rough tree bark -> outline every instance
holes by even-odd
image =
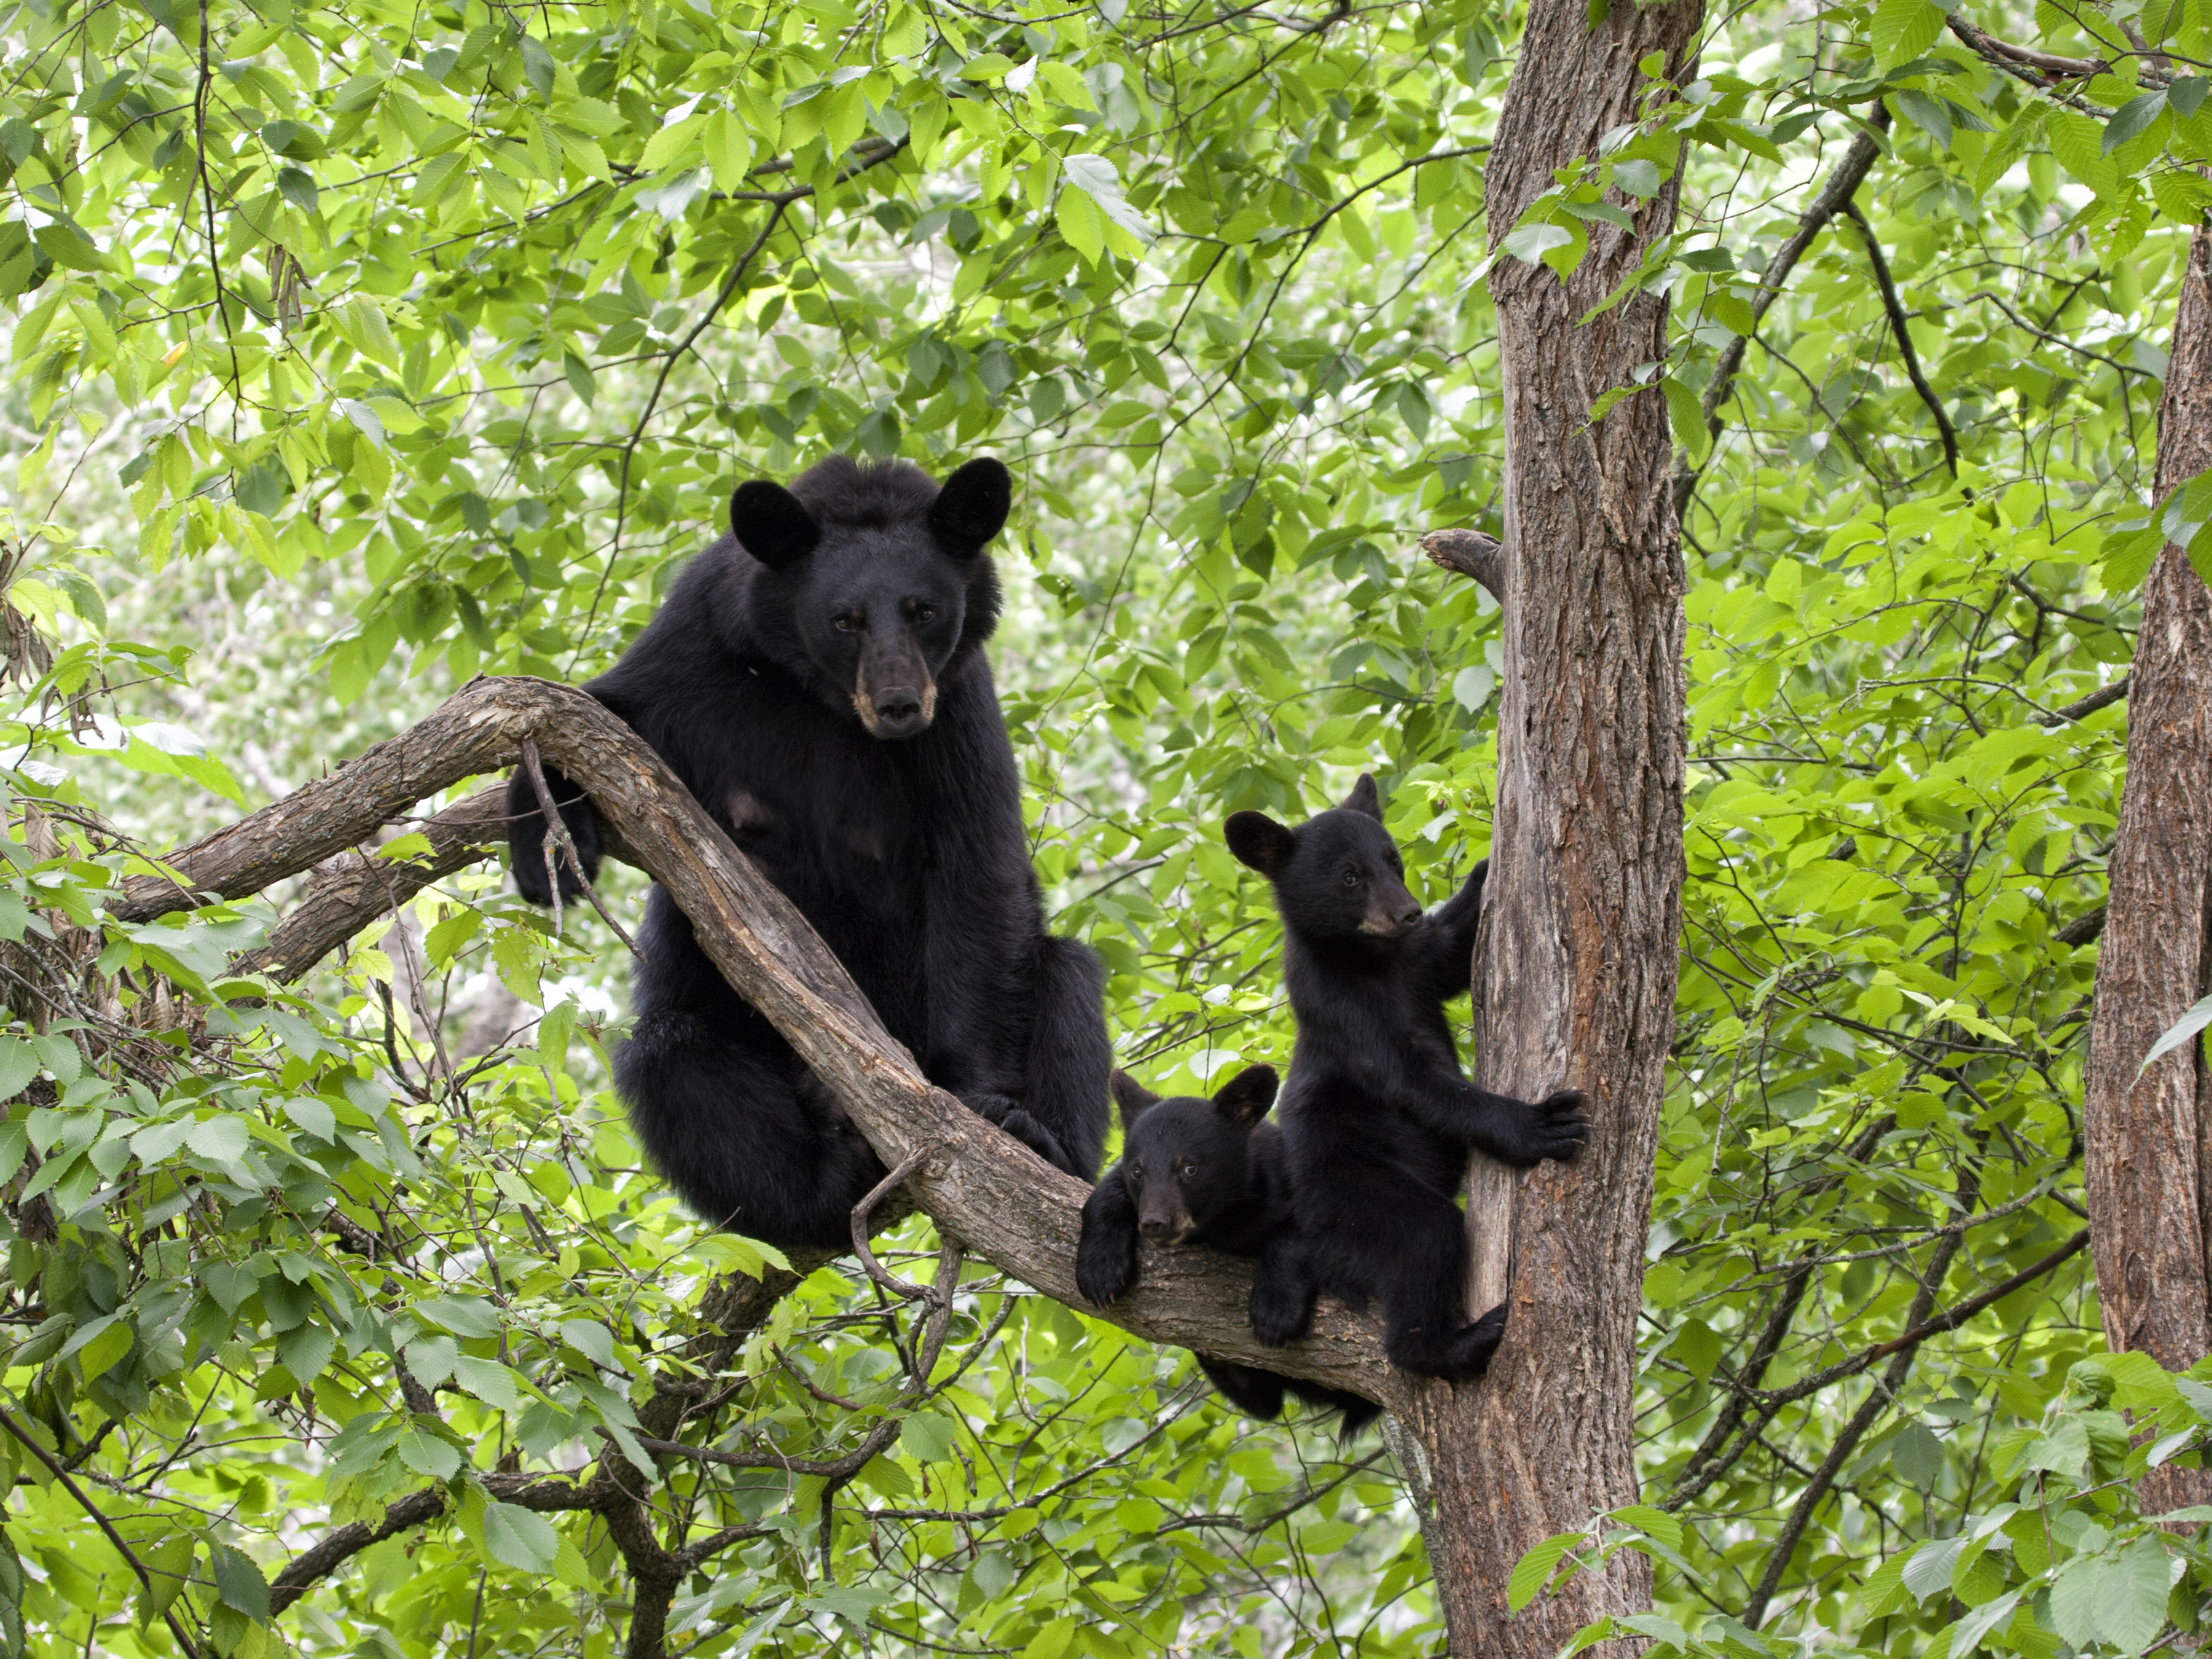
[[[1430,556],[1501,586],[1504,661],[1492,863],[1475,971],[1481,1085],[1528,1098],[1569,1083],[1593,1095],[1593,1135],[1578,1162],[1518,1174],[1480,1158],[1470,1174],[1468,1215],[1475,1248],[1474,1309],[1510,1302],[1509,1331],[1486,1381],[1471,1388],[1434,1384],[1418,1394],[1412,1419],[1429,1452],[1437,1511],[1428,1535],[1455,1655],[1547,1659],[1585,1622],[1649,1607],[1649,1565],[1631,1553],[1513,1618],[1505,1603],[1509,1573],[1529,1545],[1638,1498],[1632,1419],[1635,1340],[1664,1064],[1672,1036],[1682,873],[1683,571],[1669,479],[1672,448],[1663,398],[1655,388],[1623,400],[1592,426],[1593,402],[1666,354],[1664,301],[1641,295],[1579,325],[1671,227],[1676,197],[1670,183],[1626,234],[1593,223],[1590,253],[1568,281],[1507,258],[1493,269],[1505,416],[1503,545],[1492,561],[1440,544]],[[1638,65],[1656,53],[1677,85],[1688,77],[1700,3],[1615,6],[1594,29],[1583,0],[1534,0],[1487,173],[1493,246],[1560,167],[1597,155],[1601,135],[1635,119],[1649,82]]]
[[[2166,546],[2154,568],[2144,596],[2137,653],[2129,678],[2128,763],[2098,968],[2085,1094],[2087,1181],[2099,1297],[2110,1346],[2147,1352],[2167,1368],[2185,1368],[2212,1351],[2212,1078],[2194,1041],[2137,1073],[2156,1039],[2212,986],[2212,594],[2178,546]],[[2159,500],[2212,465],[2212,231],[2199,228],[2191,244],[2160,415],[2156,487]],[[2161,1508],[2212,1499],[2212,1475],[2168,1467],[2145,1479],[2145,1500]]]

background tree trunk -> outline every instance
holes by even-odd
[[[2212,1352],[2212,1274],[2206,1255],[2212,1213],[2212,1082],[2194,1041],[2137,1074],[2144,1057],[2165,1030],[2208,991],[2207,926],[2212,926],[2212,596],[2179,546],[2166,547],[2146,587],[2137,653],[2130,679],[2128,763],[2098,970],[2085,1097],[2087,1177],[2098,1290],[2107,1340],[2114,1349],[2142,1350],[2169,1368],[2186,1367]],[[2212,234],[2200,228],[2191,242],[2160,415],[2156,490],[2160,500],[2212,464]],[[2144,1501],[2161,1509],[2212,1498],[2212,1476],[2167,1468],[2145,1478]]]
[[[1430,1547],[1456,1656],[1550,1657],[1583,1623],[1649,1607],[1650,1567],[1634,1554],[1510,1618],[1505,1589],[1512,1565],[1532,1543],[1638,1498],[1632,1435],[1636,1330],[1665,1061],[1673,1031],[1682,866],[1684,573],[1668,482],[1673,452],[1664,399],[1656,387],[1620,402],[1593,428],[1588,414],[1597,397],[1665,355],[1665,303],[1643,295],[1578,326],[1671,228],[1676,200],[1671,182],[1627,234],[1595,223],[1590,252],[1568,282],[1507,258],[1494,269],[1505,416],[1502,586],[1504,666],[1492,871],[1476,964],[1480,1084],[1528,1098],[1571,1083],[1594,1096],[1594,1134],[1579,1161],[1517,1174],[1480,1158],[1470,1177],[1469,1222],[1476,1250],[1474,1308],[1510,1301],[1510,1328],[1487,1379],[1472,1387],[1432,1384],[1413,1408],[1436,1491]],[[1674,82],[1687,79],[1699,2],[1616,6],[1594,30],[1583,0],[1534,0],[1488,171],[1490,237],[1498,245],[1558,168],[1596,155],[1601,134],[1635,119],[1648,82],[1638,62],[1658,52]]]

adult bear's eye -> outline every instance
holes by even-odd
[[[1180,1166],[1180,1173],[1186,1180],[1194,1176],[1197,1171],[1195,1164],[1186,1160]]]
[[[840,615],[834,618],[834,625],[838,631],[849,633],[856,630],[860,625],[859,620],[849,615]]]
[[[934,619],[936,612],[933,607],[925,605],[919,605],[915,607],[913,613],[913,620],[919,624],[927,624]]]

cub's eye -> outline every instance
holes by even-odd
[[[1347,868],[1341,878],[1343,884],[1351,887],[1360,884],[1361,878],[1359,872],[1355,868]]]
[[[834,625],[838,631],[849,633],[856,630],[860,626],[859,619],[849,615],[840,615],[834,618]]]

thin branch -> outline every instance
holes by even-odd
[[[2042,721],[2045,726],[2053,727],[2080,720],[2126,697],[2130,689],[2131,673],[2124,672],[2118,679],[2073,703],[2052,710]]]
[[[1869,222],[1854,202],[1845,202],[1841,210],[1858,226],[1908,376],[1938,426],[1948,467],[1955,479],[1959,468],[1959,440],[1949,416],[1926,379],[1910,335],[1906,316],[1885,255]]]
[[[1875,131],[1861,131],[1843,158],[1800,216],[1797,228],[1768,261],[1752,302],[1754,329],[1777,300],[1794,268],[1863,181],[1883,149],[1881,135],[1890,121],[1887,107],[1878,102],[1869,121]],[[1711,438],[1717,439],[1724,425],[1719,411],[1730,395],[1748,343],[1748,337],[1735,337],[1722,351],[1700,404]],[[1672,483],[1678,518],[1685,509],[1702,470],[1690,467],[1686,452],[1679,462]]]
[[[93,1520],[137,1576],[150,1598],[155,1592],[152,1573],[121,1536],[120,1533],[71,1477],[70,1473],[9,1413],[0,1410],[0,1425],[32,1452]],[[191,1659],[199,1659],[199,1650],[173,1611],[165,1611],[164,1619],[181,1650]]]

